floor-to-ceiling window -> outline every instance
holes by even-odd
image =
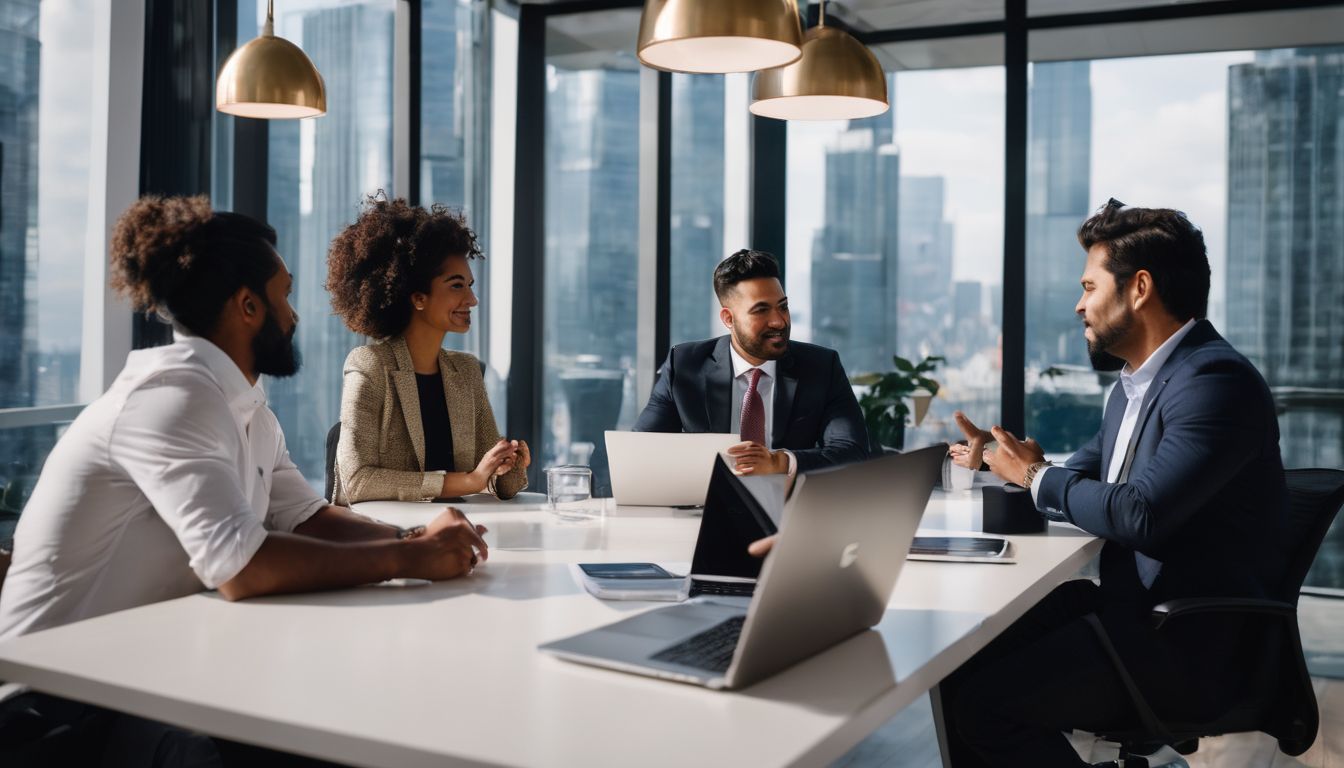
[[[0,0],[0,548],[7,548],[15,524],[49,451],[78,408],[52,408],[78,403],[86,230],[89,209],[91,129],[94,85],[93,0],[46,2],[35,0]]]
[[[1000,409],[1001,365],[999,352],[1002,285],[1004,73],[1001,66],[894,72],[887,77],[891,110],[875,118],[836,122],[790,122],[788,130],[787,288],[793,312],[794,338],[837,349],[849,375],[893,370],[893,355],[917,362],[930,355],[946,358],[931,375],[942,386],[921,424],[907,427],[905,446],[922,445],[959,436],[951,412],[959,409],[986,423],[996,421]]]
[[[267,380],[268,399],[283,428],[292,458],[313,484],[320,489],[324,473],[326,433],[339,418],[343,362],[352,348],[366,341],[348,330],[332,313],[325,285],[328,242],[344,227],[354,221],[366,196],[392,190],[394,0],[334,1],[276,7],[276,33],[301,46],[325,78],[328,109],[326,116],[298,121],[270,121],[267,190],[267,217],[278,233],[278,247],[296,281],[291,302],[301,318],[295,339],[304,363],[296,377]],[[266,2],[257,2],[258,18],[264,18]]]
[[[1075,309],[1084,256],[1074,234],[1082,220],[1112,197],[1132,206],[1173,208],[1184,211],[1204,232],[1212,273],[1208,317],[1216,328],[1257,366],[1270,385],[1280,411],[1281,447],[1286,467],[1344,467],[1344,183],[1344,46],[1039,63],[1032,68],[1028,222],[1027,371],[1027,431],[1051,451],[1069,453],[1094,433],[1112,375],[1091,370]],[[1326,543],[1308,584],[1344,588],[1344,544]]]
[[[638,11],[560,16],[547,21],[545,183],[545,271],[541,456],[542,464],[587,463],[608,429],[630,428],[638,412],[635,390],[636,323],[639,233],[639,142],[640,74],[637,62],[626,48],[593,50],[577,42],[577,32],[591,33],[594,28],[616,30],[624,44],[632,46]]]

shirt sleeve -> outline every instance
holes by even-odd
[[[1040,507],[1039,499],[1040,491],[1046,474],[1052,471],[1064,471],[1059,468],[1053,467],[1045,467],[1037,471],[1033,479],[1030,490],[1034,504],[1048,520],[1057,521],[1067,521],[1067,517],[1060,510],[1052,508],[1044,509]]]
[[[147,498],[157,514],[168,525],[188,556],[189,566],[207,588],[213,589],[235,577],[248,563],[267,537],[261,520],[252,510],[237,470],[243,454],[242,436],[218,387],[203,374],[182,371],[165,374],[131,393],[117,418],[108,447],[110,461],[121,468]]]
[[[271,530],[291,532],[318,511],[327,505],[328,501],[317,494],[290,457],[283,434],[272,412],[266,409],[253,418],[265,417],[275,437],[276,455],[272,471],[269,499],[265,527]]]

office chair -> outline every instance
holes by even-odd
[[[1098,635],[1126,685],[1143,725],[1135,730],[1097,734],[1104,740],[1121,743],[1120,755],[1129,767],[1164,743],[1184,755],[1197,751],[1199,738],[1238,732],[1261,731],[1277,738],[1280,751],[1292,757],[1304,753],[1316,739],[1319,723],[1318,707],[1304,657],[1297,619],[1298,594],[1317,552],[1344,500],[1344,471],[1328,469],[1297,469],[1286,471],[1289,502],[1287,540],[1289,563],[1277,600],[1234,598],[1198,598],[1173,600],[1154,606],[1151,619],[1159,632],[1168,625],[1180,625],[1191,616],[1230,616],[1243,618],[1246,636],[1268,639],[1266,643],[1251,643],[1249,650],[1265,663],[1247,665],[1241,692],[1222,715],[1208,722],[1161,722],[1130,679],[1130,675],[1106,636],[1097,624]],[[1251,634],[1257,626],[1262,634]]]
[[[333,501],[333,496],[336,479],[336,458],[341,428],[341,424],[338,420],[330,429],[326,438],[325,479],[324,496],[329,502]]]

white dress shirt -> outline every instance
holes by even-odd
[[[1121,369],[1119,380],[1126,397],[1126,404],[1113,449],[1105,481],[1109,483],[1117,482],[1122,469],[1132,436],[1140,417],[1144,400],[1150,386],[1175,349],[1194,326],[1196,321],[1190,319],[1157,348],[1136,370],[1131,368],[1128,363]],[[1136,552],[1141,577],[1146,587],[1151,585],[1161,564]],[[1037,500],[1044,476],[1052,468],[1045,468],[1037,473],[1031,487],[1033,501]]]
[[[231,358],[208,340],[179,336],[172,345],[131,352],[125,367],[108,391],[84,409],[53,449],[16,529],[13,561],[0,596],[0,638],[11,637],[115,611],[215,588],[239,574],[262,544],[268,530],[291,531],[325,505],[289,458],[283,434],[260,385],[251,386]]]
[[[733,369],[733,395],[731,403],[730,429],[733,434],[741,434],[741,417],[743,403],[750,384],[752,370],[759,368],[763,372],[757,383],[757,391],[761,398],[764,408],[764,429],[765,445],[768,449],[774,444],[773,437],[774,398],[777,364],[776,360],[767,360],[759,366],[754,366],[739,354],[734,346],[730,343],[730,352]],[[796,473],[796,460],[792,452],[785,450],[788,460],[788,476],[793,477]]]

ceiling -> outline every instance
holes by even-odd
[[[1344,4],[1329,7],[1210,16],[1196,18],[1038,30],[1029,35],[1029,57],[1034,61],[1111,58],[1182,53],[1344,43]],[[641,7],[550,16],[547,23],[547,57],[557,66],[580,68],[599,67],[637,69],[634,47]],[[916,28],[1002,20],[1003,0],[834,0],[826,4],[827,15],[843,19],[852,29],[864,31]],[[999,34],[873,45],[873,49],[887,70],[903,70],[1001,65],[1003,61],[1003,39]],[[1196,0],[1027,0],[1030,16],[1112,11],[1144,7],[1181,5]],[[562,6],[587,0],[520,0],[525,4]]]

